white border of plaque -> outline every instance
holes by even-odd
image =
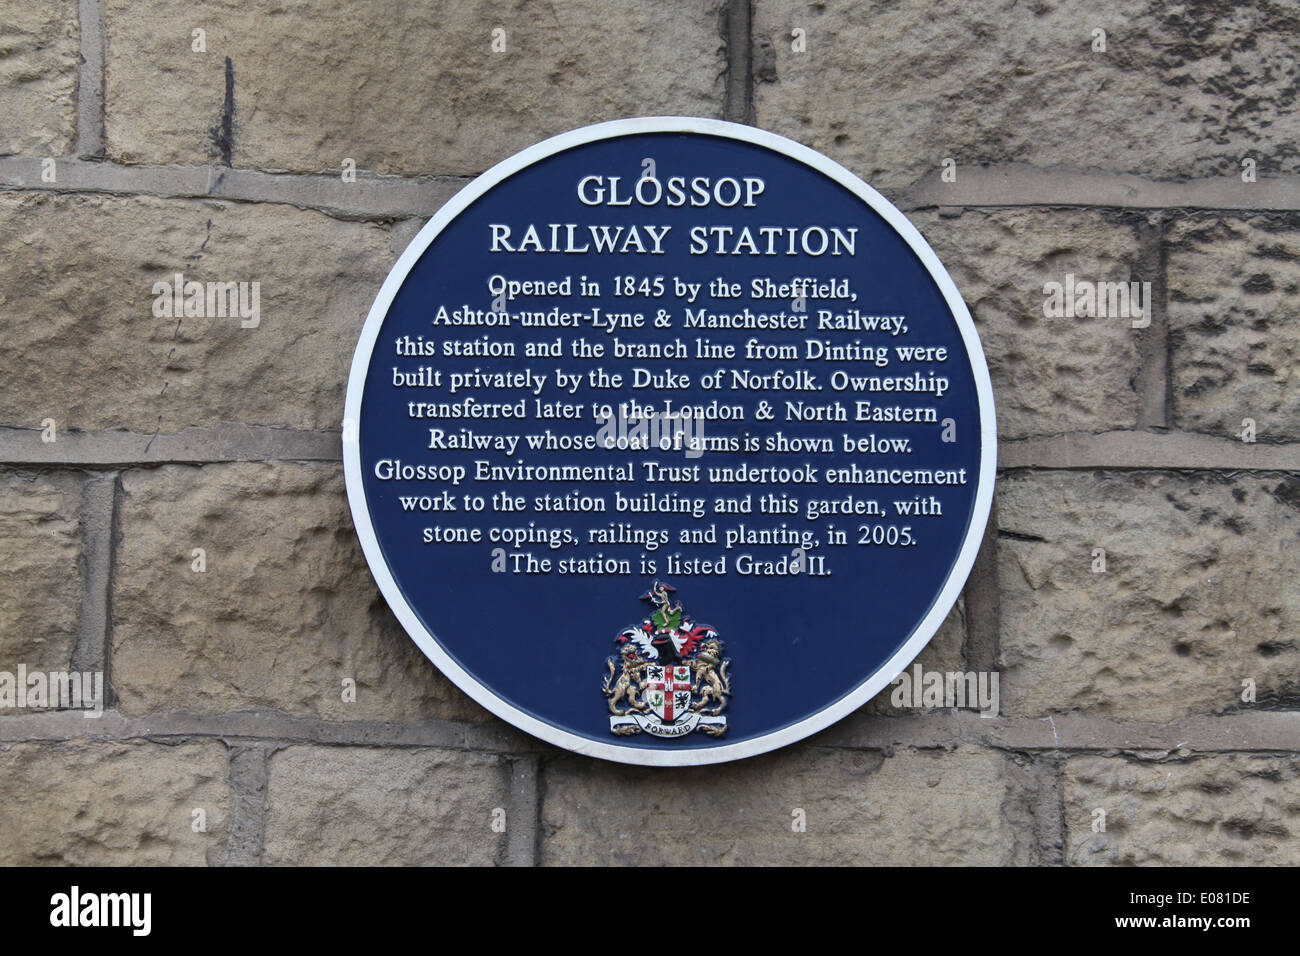
[[[790,139],[755,128],[718,120],[686,117],[646,117],[606,122],[574,130],[540,142],[497,164],[464,187],[422,228],[389,272],[367,316],[351,365],[345,404],[343,454],[347,492],[354,524],[371,571],[394,614],[427,657],[465,693],[495,715],[538,738],[577,753],[618,762],[654,766],[683,766],[719,763],[764,753],[804,739],[850,714],[877,695],[908,667],[943,623],[964,586],[982,542],[991,507],[998,455],[993,394],[984,354],[969,311],[950,276],[919,232],[889,201],[847,169],[823,155]],[[473,202],[509,176],[552,155],[580,145],[611,138],[659,131],[702,134],[755,144],[797,160],[840,183],[883,217],[913,250],[936,283],[957,322],[972,370],[980,407],[981,457],[974,511],[956,561],[935,602],[906,643],[857,688],[804,719],[758,738],[694,749],[634,746],[593,740],[562,730],[508,704],[455,663],[410,607],[387,566],[371,523],[363,486],[358,435],[349,433],[346,422],[359,423],[363,388],[376,340],[389,308],[409,272],[439,233]],[[598,692],[593,691],[593,706],[604,708]]]

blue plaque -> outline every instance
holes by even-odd
[[[599,124],[548,139],[499,164],[467,185],[417,235],[387,277],[365,322],[351,367],[344,420],[344,469],[355,527],[379,588],[413,641],[453,682],[495,715],[546,741],[594,757],[647,765],[705,764],[762,753],[804,738],[860,707],[902,672],[942,624],[971,570],[989,513],[997,458],[992,390],[976,331],[958,290],[920,233],[889,202],[839,164],[790,140],[749,127],[696,118],[642,118]]]

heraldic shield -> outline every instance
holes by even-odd
[[[730,698],[729,660],[722,657],[723,645],[714,627],[692,621],[669,596],[674,589],[657,581],[642,598],[657,608],[643,623],[623,629],[617,637],[619,655],[607,659],[603,691],[608,700],[611,733],[622,735],[645,733],[666,738],[686,736],[698,730],[715,737],[725,734],[728,719],[721,715]]]

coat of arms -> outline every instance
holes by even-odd
[[[675,589],[656,581],[650,591],[641,597],[656,609],[639,625],[626,628],[618,635],[619,655],[607,659],[603,691],[609,702],[611,731],[620,736],[644,732],[661,737],[680,737],[699,730],[713,736],[724,735],[728,718],[721,716],[731,692],[728,668],[731,660],[722,658],[723,645],[713,627],[692,621],[670,597]]]

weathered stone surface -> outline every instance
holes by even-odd
[[[1300,438],[1300,346],[1295,333],[1295,304],[1300,293],[1300,230],[1294,223],[1259,217],[1244,219],[1210,218],[1176,222],[1169,230],[1167,264],[1174,423],[1181,428],[1240,438],[1246,417],[1255,420],[1258,441],[1296,440]]]
[[[960,598],[931,640],[907,669],[910,690],[915,665],[919,664],[924,671],[961,672],[966,670],[964,659],[964,646],[966,635],[964,598]],[[894,715],[909,713],[925,713],[924,707],[894,707],[892,700],[897,682],[889,685],[864,706],[863,710],[871,714]]]
[[[126,428],[146,435],[227,421],[317,429],[339,428],[349,357],[367,311],[395,255],[388,248],[388,229],[283,206],[91,196],[0,193],[0,360],[9,377],[0,397],[0,423],[33,426],[51,416],[62,429]],[[159,317],[154,314],[156,282],[172,283],[178,272],[188,281],[259,283],[260,325],[244,329],[240,317]]]
[[[667,9],[652,0],[612,5],[593,0],[545,6],[517,0],[441,0],[426,5],[384,0],[359,6],[340,0],[323,3],[223,0],[193,4],[181,15],[164,0],[110,0],[108,5],[107,136],[109,157],[128,163],[200,163],[221,159],[225,148],[233,165],[305,171],[338,170],[349,157],[362,169],[409,174],[474,174],[542,138],[597,121],[642,115],[721,115],[724,62],[717,0],[693,0]],[[205,28],[207,53],[191,52],[191,28]],[[221,132],[230,83],[232,136]],[[493,42],[504,39],[505,52],[493,52]]]
[[[998,483],[999,565],[1003,713],[1019,717],[1074,711],[1123,719],[1165,720],[1179,716],[1295,701],[1300,693],[1300,590],[1294,585],[1300,574],[1300,481],[1292,477],[1231,477],[1208,475],[1046,473],[1006,477]],[[1242,702],[1243,680],[1254,680],[1257,703]],[[1094,573],[1094,548],[1105,550],[1105,573]]]
[[[74,741],[65,743],[0,745],[0,865],[219,865],[225,853],[232,804],[226,747],[217,741],[179,745]],[[201,818],[204,832],[194,831]]]
[[[336,747],[291,747],[271,757],[264,861],[270,865],[492,865],[505,845],[506,833],[493,830],[493,811],[508,807],[508,767],[497,757],[438,750]]]
[[[720,863],[742,865],[846,865],[1025,864],[1033,862],[1031,807],[1035,786],[1027,772],[1001,753],[963,749],[948,751],[897,750],[890,757],[878,752],[834,750],[806,744],[732,764],[694,768],[636,768],[567,756],[546,767],[540,862],[556,865],[695,865]],[[803,810],[806,832],[795,832],[796,810]]]
[[[1294,108],[1297,84],[1293,53],[1300,40],[1300,15],[1287,3],[1168,5],[1152,0],[1107,0],[1083,10],[1069,3],[950,3],[938,8],[921,0],[844,5],[798,0],[760,0],[755,5],[757,123],[829,154],[877,187],[904,187],[952,157],[960,165],[1014,162],[1114,170],[1167,178],[1239,174],[1241,157],[1254,155],[1265,170],[1293,173],[1300,169],[1300,118]],[[806,53],[793,51],[795,27],[806,32]],[[1105,30],[1106,52],[1093,52],[1095,29]]]
[[[56,157],[70,153],[75,134],[75,106],[79,53],[78,8],[77,0],[48,0],[39,4],[6,0],[0,13],[0,129],[0,154],[27,154],[36,157]]]
[[[1222,866],[1226,865],[1293,866],[1300,864],[1300,756],[1225,755],[1186,760],[1144,761],[1122,757],[1080,756],[1066,761],[1065,798],[1068,864],[1076,865]],[[1105,810],[1105,832],[1092,832],[1095,809]]]
[[[82,578],[79,563],[81,544],[79,521],[81,479],[75,475],[0,474],[0,592],[0,670],[15,674],[21,663],[30,671],[66,670],[70,664],[76,640]],[[18,711],[0,708],[0,716]]]
[[[260,708],[344,720],[403,720],[430,717],[486,721],[490,716],[456,689],[422,654],[391,615],[367,568],[350,519],[341,466],[251,463],[129,471],[123,475],[114,600],[113,679],[123,714],[138,715],[167,710],[214,713]],[[205,549],[206,572],[191,571],[195,548]],[[356,702],[343,701],[344,679],[356,680]]]
[[[966,211],[957,216],[928,212],[910,215],[952,277],[975,320],[990,369],[1000,438],[1133,427],[1137,419],[1138,399],[1134,385],[1139,367],[1138,340],[1130,318],[1045,318],[1045,282],[1066,283],[1068,274],[1091,282],[1154,278],[1134,274],[1139,253],[1136,229],[1130,222],[1109,214],[1089,211],[1028,210]]]

